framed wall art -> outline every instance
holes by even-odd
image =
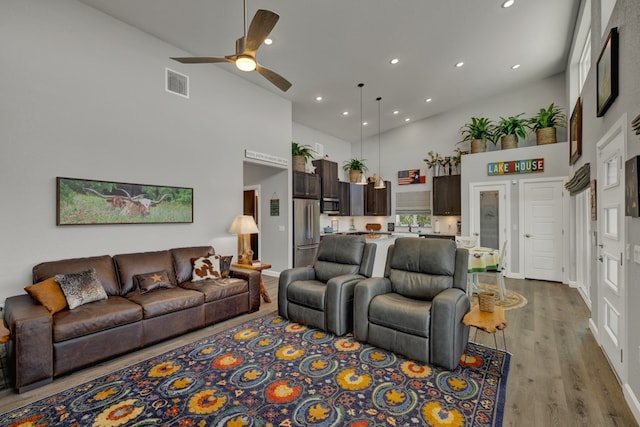
[[[618,34],[617,27],[613,27],[610,31],[597,62],[597,77],[596,81],[597,87],[597,117],[602,117],[618,95]]]
[[[581,103],[581,99],[579,96],[571,116],[570,123],[570,142],[569,146],[570,152],[570,165],[573,165],[582,154],[582,124]]]
[[[63,225],[140,224],[145,223],[193,223],[193,188],[162,186],[58,177],[56,181],[56,225]]]

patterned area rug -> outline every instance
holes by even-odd
[[[284,320],[274,313],[150,359],[0,416],[2,426],[209,426],[501,426],[510,354],[470,343],[456,371],[448,371],[406,360],[391,353],[355,341],[350,337],[339,337]]]
[[[506,293],[504,301],[500,301],[497,297],[495,304],[501,306],[506,310],[514,309],[524,307],[528,302],[524,296],[517,292],[506,289]],[[492,284],[488,284],[480,282],[478,287],[483,290],[490,290],[495,292],[496,296],[499,294],[498,287]],[[471,298],[471,305],[477,305],[478,303],[477,294],[474,294]]]

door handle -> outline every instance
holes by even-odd
[[[526,238],[530,238],[532,236],[530,234],[526,234],[524,235]]]
[[[603,262],[603,257],[601,256],[599,256],[598,259],[600,262]]]

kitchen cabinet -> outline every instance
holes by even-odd
[[[329,198],[334,199],[338,199],[340,195],[338,175],[338,163],[326,159],[312,160],[313,167],[314,165],[316,174],[320,176],[321,198],[325,199]]]
[[[293,198],[320,199],[320,177],[315,174],[310,174],[302,172],[293,171]]]
[[[350,204],[350,182],[339,182],[339,216],[347,216],[351,215]]]
[[[461,183],[460,179],[461,175],[450,175],[448,176],[439,176],[433,178],[433,204],[432,215],[438,216],[457,215],[461,215]]]
[[[389,216],[391,212],[391,181],[385,181],[385,189],[375,189],[375,184],[370,182],[366,187],[365,194],[365,209],[364,216]]]
[[[339,197],[340,211],[339,216],[364,216],[365,205],[364,200],[365,186],[358,185],[347,182],[339,182],[339,187],[340,193]]]

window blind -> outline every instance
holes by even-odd
[[[396,214],[425,213],[431,210],[431,191],[410,191],[408,192],[397,192],[395,200],[396,200],[395,210]]]

